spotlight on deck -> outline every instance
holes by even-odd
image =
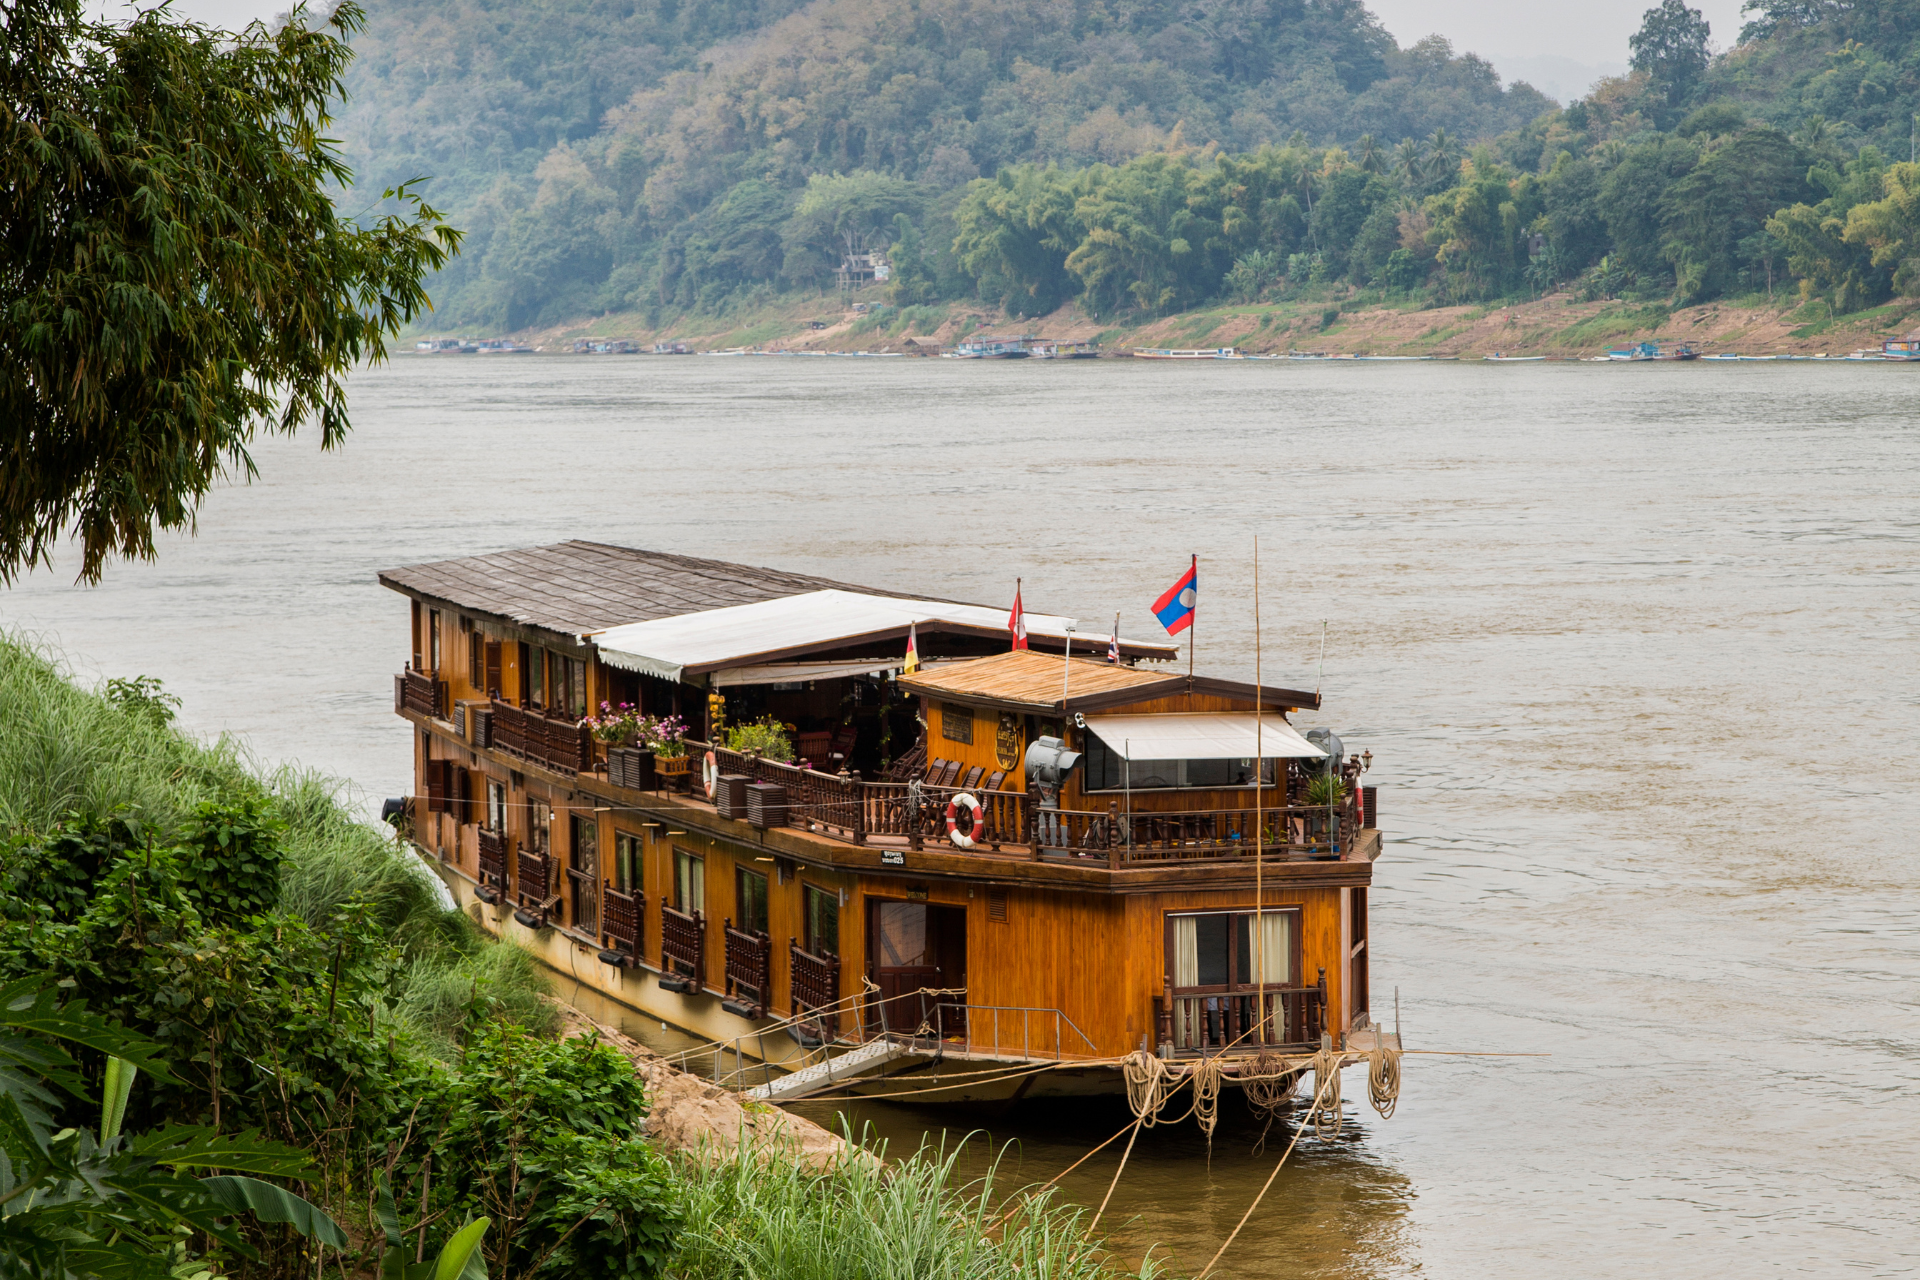
[[[1049,790],[1057,789],[1082,759],[1081,753],[1068,750],[1059,738],[1043,735],[1029,746],[1025,756],[1025,766],[1029,781]]]

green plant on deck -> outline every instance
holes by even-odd
[[[1306,789],[1306,803],[1310,805],[1338,805],[1347,798],[1347,789],[1344,781],[1336,774],[1321,772],[1310,776]]]
[[[784,725],[769,717],[752,723],[727,727],[727,749],[744,754],[756,754],[763,758],[789,764],[796,756]]]

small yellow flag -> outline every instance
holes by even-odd
[[[917,641],[915,625],[910,623],[905,659],[903,665],[903,673],[908,674],[916,673],[920,664],[917,648]]]

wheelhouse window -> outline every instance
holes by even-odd
[[[768,882],[766,876],[743,867],[736,870],[737,929],[750,933],[765,933],[768,929]]]
[[[673,852],[674,880],[673,885],[673,908],[686,915],[704,911],[704,858],[677,848]]]
[[[640,836],[625,832],[616,832],[613,873],[614,887],[622,893],[632,894],[641,882],[642,876],[644,844]]]
[[[1128,761],[1093,733],[1087,733],[1082,787],[1087,791],[1252,788],[1255,784],[1254,762],[1251,758],[1143,760]],[[1264,786],[1274,788],[1281,773],[1282,761],[1270,757],[1264,761]]]
[[[805,949],[811,954],[818,956],[839,954],[839,897],[837,892],[808,885],[804,887],[805,934]]]

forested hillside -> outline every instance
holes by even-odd
[[[1504,89],[1489,64],[1430,41],[1402,51],[1356,0],[1088,0],[1040,6],[1021,0],[538,0],[372,0],[340,124],[362,201],[403,179],[431,174],[428,192],[470,235],[466,252],[440,279],[435,297],[447,321],[517,325],[574,313],[629,307],[715,305],[742,291],[820,284],[845,221],[921,210],[1005,165],[1116,163],[1172,146],[1247,151],[1295,134],[1326,141],[1359,135],[1491,137],[1533,118],[1552,104],[1523,84]],[[858,182],[857,210],[826,209],[809,181],[843,174]]]
[[[1220,298],[1371,292],[1445,302],[1508,296],[1572,282],[1589,295],[1692,300],[1794,286],[1844,312],[1920,289],[1920,170],[1901,164],[1920,97],[1920,0],[1760,0],[1733,50],[1710,58],[1707,25],[1679,0],[1649,10],[1631,51],[1634,70],[1562,109],[1435,37],[1403,49],[1353,0],[1013,4],[1003,0],[714,0],[550,0],[515,6],[496,0],[373,0],[342,123],[362,202],[415,175],[469,237],[465,253],[436,281],[437,327],[517,327],[615,311],[716,313],[825,283],[850,243],[885,249],[901,304],[974,297],[1032,316],[1074,300],[1095,313],[1172,311]]]

